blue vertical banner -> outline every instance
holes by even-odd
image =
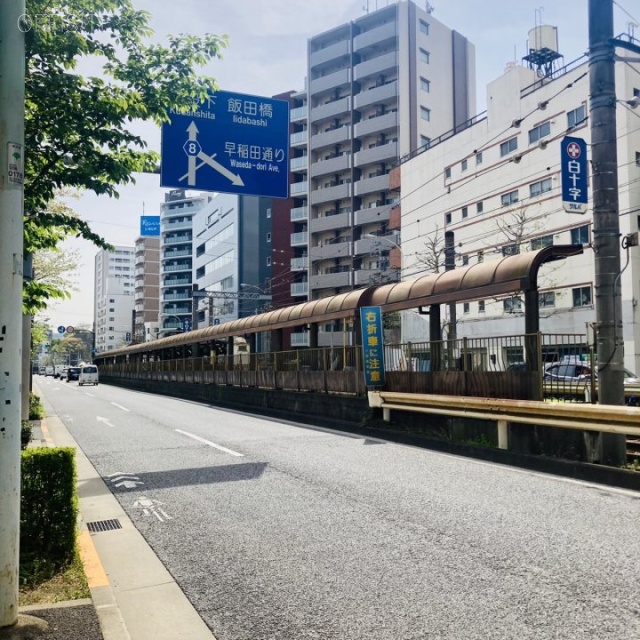
[[[361,307],[360,314],[362,332],[363,354],[363,368],[365,379],[365,384],[367,387],[384,385],[385,381],[384,352],[384,339],[381,307]]]
[[[564,137],[561,142],[561,166],[562,200],[563,208],[570,213],[584,214],[587,210],[588,202],[588,170],[587,147],[585,140],[573,137]]]

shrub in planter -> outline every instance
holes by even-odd
[[[44,407],[41,402],[39,396],[32,392],[29,392],[29,419],[34,420],[41,419],[45,417],[45,412]]]
[[[32,437],[32,424],[28,421],[21,421],[21,447],[23,450],[26,449]]]

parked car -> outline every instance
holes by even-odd
[[[81,371],[81,367],[73,366],[75,367],[69,367],[67,371],[66,381],[68,382],[74,380],[79,380],[80,373]]]
[[[52,365],[50,365],[45,367],[45,377],[50,376],[55,377],[55,367]]]
[[[98,369],[96,365],[86,365],[81,368],[78,380],[80,386],[85,384],[89,384],[98,385],[99,379]]]
[[[588,382],[591,378],[591,368],[585,364],[573,363],[568,364],[562,363],[554,363],[545,370],[544,379],[546,381],[577,382]]]

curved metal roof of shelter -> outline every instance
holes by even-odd
[[[464,302],[536,288],[538,270],[542,264],[583,253],[582,245],[557,245],[534,251],[515,255],[439,273],[428,274],[414,279],[362,289],[286,307],[212,326],[99,354],[99,356],[116,356],[184,345],[202,343],[234,336],[324,322],[354,316],[358,308],[365,306],[381,306],[383,313],[437,304]]]

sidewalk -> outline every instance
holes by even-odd
[[[45,605],[36,605],[20,608],[20,614],[39,617],[50,624],[45,634],[15,637],[44,640],[216,640],[163,565],[138,531],[59,418],[50,414],[50,408],[47,417],[34,430],[32,443],[38,446],[70,446],[75,448],[78,479],[79,506],[81,518],[79,543],[92,599]],[[0,638],[12,638],[1,632]]]

